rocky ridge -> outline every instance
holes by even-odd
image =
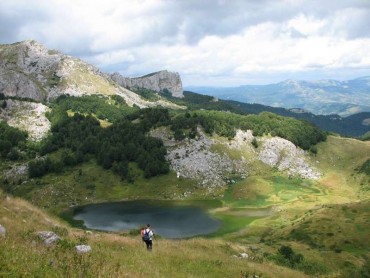
[[[152,90],[158,92],[165,92],[167,89],[171,94],[172,96],[180,98],[184,97],[181,79],[179,73],[175,72],[170,72],[165,70],[146,75],[141,77],[135,78],[124,77],[118,73],[111,74],[111,77],[116,83],[123,87],[128,88],[143,88]]]
[[[4,95],[23,98],[29,98],[38,101],[48,101],[64,94],[68,94],[76,96],[98,93],[111,94],[115,94],[115,88],[108,77],[97,69],[97,68],[78,59],[61,53],[57,51],[48,49],[36,41],[29,40],[9,45],[0,45],[0,90]]]
[[[242,177],[246,177],[251,170],[254,162],[259,161],[271,167],[277,167],[279,171],[287,173],[290,176],[298,176],[302,178],[313,179],[318,179],[321,175],[317,169],[310,164],[305,152],[297,147],[289,141],[278,137],[266,138],[262,137],[257,138],[259,146],[256,150],[251,143],[254,138],[250,130],[246,131],[238,130],[233,140],[226,142],[222,142],[217,139],[206,136],[202,131],[198,129],[199,136],[194,139],[187,139],[182,142],[177,142],[172,139],[167,139],[170,137],[163,129],[159,131],[154,131],[151,135],[162,139],[168,151],[167,159],[170,163],[171,167],[177,174],[178,178],[184,177],[198,180],[200,186],[206,187],[210,189],[232,183],[232,180],[227,177],[232,174],[236,174]],[[249,155],[243,155],[238,159],[232,158],[226,153],[214,151],[213,146],[222,145],[226,148],[231,149],[235,149]]]
[[[114,80],[110,75],[102,73],[99,69],[79,59],[64,54],[54,50],[49,50],[41,44],[33,40],[28,40],[17,43],[5,45],[0,45],[0,92],[9,97],[28,98],[37,101],[49,101],[56,98],[61,95],[83,96],[84,95],[98,94],[113,95],[118,94],[122,96],[130,106],[136,105],[142,108],[161,105],[160,106],[175,108],[176,105],[162,99],[157,102],[150,102],[143,99],[138,95],[123,87]],[[182,93],[182,86],[180,76],[177,74],[163,71],[143,78],[131,79],[129,80],[138,80],[131,82],[129,87],[139,81],[155,89],[162,90],[165,88],[170,89],[173,95],[181,97]]]
[[[50,109],[40,103],[24,101],[22,99],[29,99],[39,102],[52,100],[61,95],[79,96],[96,94],[111,95],[121,95],[129,106],[135,105],[141,108],[160,106],[172,109],[182,109],[186,108],[168,101],[161,97],[156,101],[148,101],[131,91],[119,85],[108,75],[103,73],[97,68],[76,58],[64,54],[54,50],[49,50],[36,41],[29,40],[9,45],[0,45],[0,92],[7,97],[21,98],[23,101],[8,99],[6,109],[0,109],[0,119],[7,121],[9,125],[16,127],[29,133],[29,138],[36,141],[42,139],[50,129],[50,123],[44,114]],[[169,77],[167,79],[162,76],[173,76],[170,72],[164,71],[161,75],[163,80],[173,80]],[[181,80],[179,76],[175,74],[177,83],[182,93]],[[156,79],[154,75],[147,80]]]

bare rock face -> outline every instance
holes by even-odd
[[[235,161],[231,159],[226,155],[213,152],[211,150],[212,145],[214,145],[214,140],[208,137],[198,128],[198,135],[196,139],[188,139],[181,142],[178,142],[172,139],[168,139],[168,134],[154,131],[150,134],[155,137],[165,139],[164,142],[168,152],[166,158],[170,163],[171,167],[177,174],[177,178],[188,178],[197,180],[199,186],[208,188],[211,191],[216,188],[227,184],[226,176],[234,172],[240,172],[244,174],[245,169],[242,167],[238,167],[242,164],[241,161]],[[164,135],[167,139],[163,137]]]
[[[225,173],[231,173],[233,169],[233,162],[227,157],[211,152],[210,149],[212,141],[204,137],[197,140],[190,140],[183,145],[179,145],[174,148],[168,153],[167,158],[170,162],[171,168],[177,172],[177,176],[199,180],[199,185],[210,188],[225,185],[224,176]]]
[[[82,61],[54,50],[49,50],[41,44],[33,40],[29,40],[12,44],[4,45],[0,45],[0,92],[7,96],[26,98],[30,98],[37,101],[47,101],[64,94],[79,96],[99,93],[104,94],[115,94],[117,90],[117,86],[115,86],[109,76],[102,73],[97,68]]]
[[[182,82],[179,74],[174,72],[170,72],[166,70],[145,75],[141,77],[135,78],[124,77],[118,73],[111,74],[111,77],[116,83],[123,87],[128,88],[143,88],[148,89],[159,92],[165,92],[167,89],[171,94],[174,97],[182,98],[184,96],[183,93]]]
[[[199,186],[208,188],[210,191],[218,187],[223,186],[234,182],[226,177],[232,173],[245,178],[253,167],[259,167],[257,162],[261,161],[271,167],[275,167],[280,171],[292,176],[300,176],[301,178],[316,179],[321,176],[320,172],[314,167],[309,162],[304,151],[296,146],[291,142],[282,138],[276,137],[271,138],[259,137],[258,140],[260,146],[256,148],[251,143],[255,138],[250,130],[245,131],[237,130],[236,135],[233,139],[226,142],[213,138],[207,137],[198,127],[198,136],[194,139],[187,139],[179,142],[171,138],[169,131],[162,128],[151,131],[151,136],[162,139],[167,149],[167,153],[166,157],[172,168],[177,174],[178,178],[184,177],[197,180]],[[230,156],[228,152],[216,151],[211,147],[219,145],[226,149],[240,151],[240,158]]]
[[[49,50],[41,44],[32,40],[29,40],[16,43],[0,45],[0,92],[8,97],[28,98],[39,102],[52,100],[62,95],[80,96],[97,94],[108,95],[121,95],[130,106],[136,105],[142,108],[156,106],[161,106],[182,109],[174,104],[162,99],[155,102],[148,102],[126,88],[148,88],[159,92],[168,90],[174,97],[183,97],[182,84],[179,74],[166,71],[162,71],[138,78],[125,78],[118,74],[109,75],[103,73],[97,68],[79,59],[64,54],[55,50]]]
[[[275,137],[268,139],[264,140],[261,149],[259,153],[259,160],[267,164],[272,167],[277,167],[281,171],[287,171],[289,175],[297,175],[303,178],[316,179],[320,177],[320,173],[313,167],[309,165],[305,158],[304,151],[297,147],[291,142],[285,139],[277,137]]]
[[[48,107],[40,103],[29,102],[9,99],[7,102],[7,107],[4,109],[0,109],[0,120],[4,120],[11,126],[15,127],[28,133],[30,139],[34,141],[38,141],[42,139],[46,136],[50,129],[51,125],[50,121],[46,118],[45,113],[51,110]]]
[[[12,96],[26,98],[30,98],[38,101],[47,100],[47,91],[45,87],[47,84],[50,72],[54,72],[63,56],[63,55],[58,52],[51,52],[35,41],[24,41],[24,42],[0,46],[0,92],[7,96]]]

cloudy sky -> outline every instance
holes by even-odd
[[[330,78],[342,80],[362,76],[370,75],[370,0],[184,0],[0,0],[0,43],[9,43],[29,39],[35,39],[46,46],[80,58],[95,65],[105,72],[113,72],[117,71],[126,76],[139,76],[155,71],[165,69],[179,72],[185,86],[198,85],[229,86],[247,84],[263,84],[281,81],[287,79],[305,79],[309,80]]]

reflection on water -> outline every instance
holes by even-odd
[[[177,206],[170,202],[142,201],[129,201],[127,202],[122,202],[98,204],[90,205],[83,207],[75,214],[74,219],[84,221],[84,225],[88,228],[93,229],[111,231],[115,231],[137,229],[149,223],[153,228],[154,232],[166,238],[184,238],[199,235],[203,235],[212,233],[218,230],[221,224],[219,221],[212,218],[201,208],[194,206]]]

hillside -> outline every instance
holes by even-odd
[[[7,45],[0,45],[0,93],[8,97],[13,97],[31,100],[39,102],[44,101],[48,102],[53,100],[62,95],[80,96],[89,95],[101,94],[109,96],[118,95],[124,98],[126,102],[129,106],[149,107],[159,105],[175,108],[172,104],[160,99],[155,102],[149,102],[143,99],[138,95],[127,89],[119,85],[108,75],[103,73],[95,67],[79,59],[66,55],[55,50],[49,50],[36,41],[30,40]]]
[[[369,77],[356,78],[358,79],[344,81],[330,80],[305,81],[289,80],[274,84],[262,85],[247,85],[236,87],[227,87],[223,88],[217,87],[189,87],[185,89],[196,92],[209,95],[224,99],[240,101],[246,103],[257,103],[277,107],[283,107],[288,109],[297,108],[303,109],[312,113],[325,115],[332,114],[338,114],[342,116],[346,116],[361,112],[370,112],[370,101],[369,96],[370,86]]]
[[[199,238],[183,241],[176,241],[160,239],[155,241],[153,253],[149,254],[145,249],[138,235],[124,235],[95,232],[86,232],[82,230],[72,229],[52,216],[22,200],[4,196],[0,190],[0,224],[6,228],[6,235],[0,235],[0,273],[1,277],[14,276],[28,276],[59,277],[71,276],[130,277],[239,277],[242,272],[246,275],[255,273],[261,277],[308,277],[298,272],[266,262],[243,259],[232,257],[244,251],[247,246],[242,247],[222,240],[210,240]],[[62,238],[59,242],[50,246],[46,246],[36,233],[40,231],[53,231]],[[92,252],[85,254],[77,254],[75,247],[80,244],[91,245]]]
[[[200,109],[215,110],[228,111],[241,114],[258,114],[265,111],[288,117],[304,120],[312,123],[326,131],[337,133],[343,136],[349,136],[358,137],[364,134],[370,130],[369,120],[370,118],[370,112],[364,112],[351,115],[346,117],[342,117],[338,115],[317,115],[298,109],[288,109],[269,106],[258,104],[245,103],[231,100],[220,99],[209,96],[198,94],[193,92],[185,91],[184,94],[184,99],[180,100],[172,98],[170,100],[179,104],[185,105],[191,109]]]
[[[221,100],[188,92],[181,99],[164,90],[159,92],[140,86],[128,90],[94,68],[79,60],[44,48],[34,41],[1,46],[1,69],[7,79],[1,78],[0,100],[0,276],[41,276],[194,277],[365,277],[370,273],[368,235],[370,142],[330,135],[307,121],[263,111],[264,107]],[[204,236],[177,240],[164,239],[158,234],[152,254],[147,252],[140,242],[138,226],[112,233],[85,229],[87,224],[73,217],[87,205],[125,201],[148,201],[172,202],[172,209],[185,206],[195,206],[220,223],[218,230]],[[37,233],[43,230],[54,231],[61,239],[56,245],[45,246]],[[66,73],[51,87],[47,74],[59,69]],[[93,249],[85,254],[76,253],[75,245],[87,244]],[[160,214],[151,219],[151,223],[167,216]],[[356,115],[352,121],[360,121],[363,115]],[[21,85],[14,85],[20,75]],[[276,108],[283,113],[297,113]],[[67,70],[64,66],[65,60],[70,66]]]
[[[74,273],[96,274],[117,273],[117,276],[141,277],[150,273],[157,277],[186,277],[190,275],[197,277],[224,277],[256,272],[261,277],[305,277],[302,271],[311,275],[341,273],[341,278],[356,275],[363,278],[360,273],[367,273],[366,258],[369,248],[366,237],[368,229],[368,176],[355,172],[369,158],[370,144],[356,140],[329,137],[327,142],[318,144],[318,155],[313,158],[322,176],[316,180],[292,178],[280,174],[257,161],[248,164],[250,172],[231,176],[229,185],[221,186],[209,191],[210,186],[197,185],[196,180],[202,181],[202,177],[187,177],[177,178],[175,173],[147,179],[137,170],[134,184],[121,179],[111,171],[105,170],[92,162],[66,168],[62,173],[52,173],[40,178],[29,179],[24,176],[22,182],[8,180],[5,189],[26,198],[56,215],[70,205],[137,198],[189,200],[215,198],[222,201],[223,206],[210,212],[227,224],[212,238],[199,238],[177,241],[159,239],[155,241],[155,250],[149,264],[143,269],[141,257],[146,254],[138,236],[85,231],[70,228],[50,215],[21,200],[0,195],[0,224],[7,228],[6,240],[0,240],[1,267],[5,274],[37,273],[49,276],[52,270],[56,276]],[[254,149],[249,142],[242,139],[249,134],[239,134],[231,141],[216,136],[216,152],[237,161],[243,157],[249,158]],[[278,255],[281,246],[290,246],[294,252],[304,256],[306,262],[293,267]],[[53,248],[44,246],[34,233],[43,230],[55,231],[63,240]],[[250,208],[260,208],[273,207],[274,213],[261,217],[250,215]],[[92,252],[85,255],[76,255],[74,245],[87,244],[92,247]],[[255,259],[240,259],[232,257],[245,252]],[[301,273],[275,266],[279,264],[298,269]],[[325,227],[324,233],[322,225],[335,218],[335,222]],[[177,145],[169,154],[181,153]],[[192,146],[190,141],[184,152],[188,149],[190,159]],[[3,170],[8,168],[10,162],[6,160]],[[29,263],[19,264],[25,260]]]

